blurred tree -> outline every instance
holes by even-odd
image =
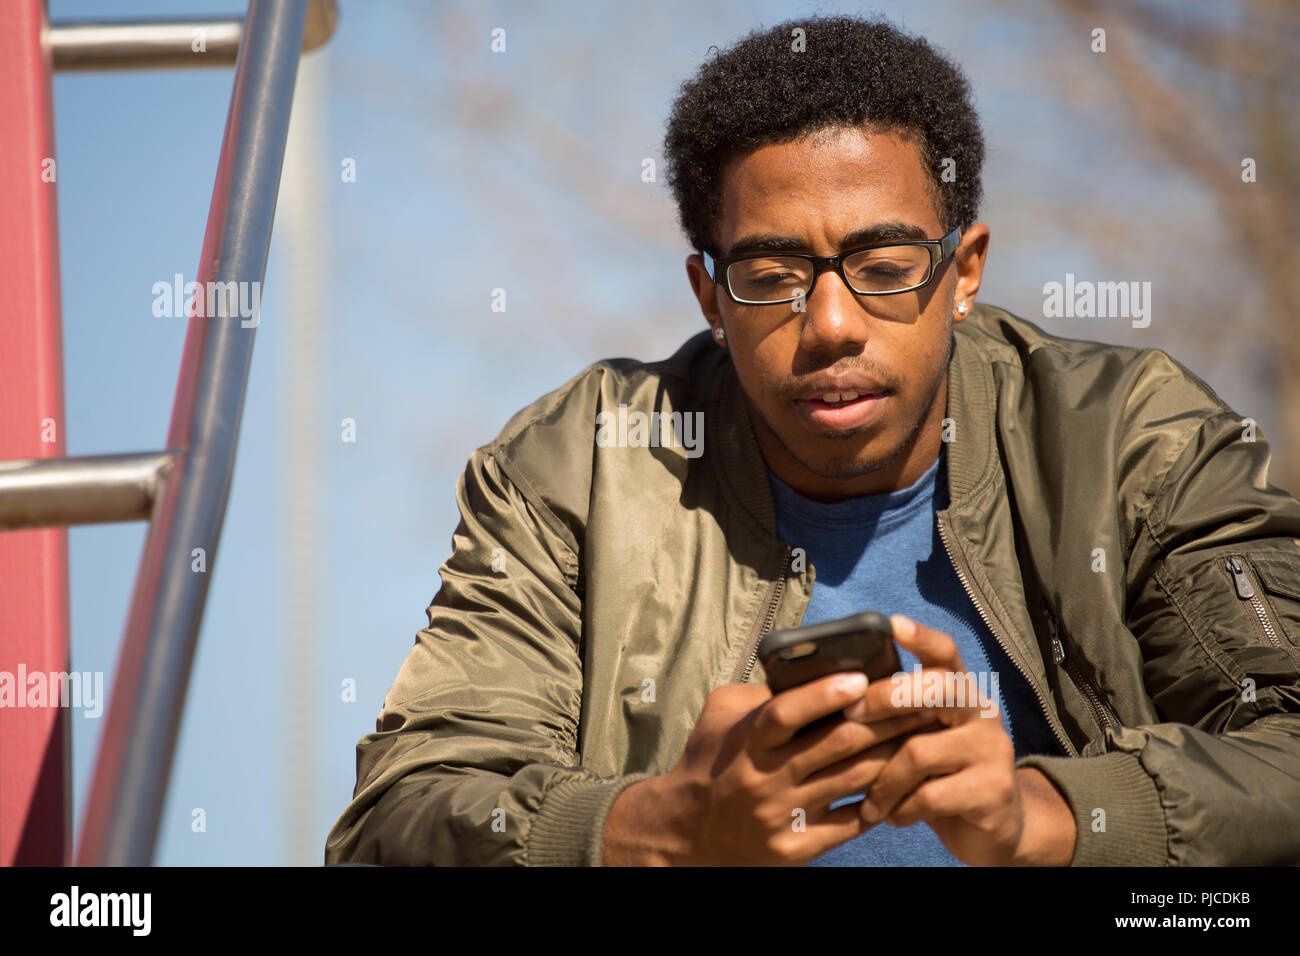
[[[1259,385],[1277,411],[1278,433],[1269,436],[1275,455],[1269,480],[1291,492],[1300,492],[1300,335],[1290,327],[1300,296],[1300,112],[1296,108],[1300,79],[1296,68],[1300,42],[1300,6],[1292,0],[1237,0],[1195,8],[1153,0],[1058,0],[1058,10],[1068,29],[1088,38],[1097,27],[1104,29],[1112,105],[1131,127],[1130,136],[1199,183],[1213,201],[1226,247],[1236,251],[1234,259],[1194,264],[1192,283],[1226,287],[1233,311],[1199,318],[1220,326],[1219,343],[1226,333],[1253,354],[1264,375]],[[1186,232],[1170,232],[1167,254],[1187,257]],[[1066,87],[1078,75],[1046,70]]]

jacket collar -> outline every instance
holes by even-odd
[[[998,472],[994,438],[995,394],[993,377],[988,358],[967,327],[978,320],[978,305],[976,313],[953,327],[956,341],[948,372],[947,417],[954,419],[956,434],[948,446],[947,468],[951,511],[961,513],[968,510],[972,500]],[[775,515],[768,478],[768,469],[757,441],[740,384],[729,356],[719,349],[720,362],[713,372],[715,413],[707,417],[706,433],[713,449],[717,450],[718,477],[730,502],[768,536],[775,536]]]

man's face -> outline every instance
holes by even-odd
[[[687,267],[709,324],[721,329],[748,402],[760,446],[769,466],[783,481],[811,497],[830,500],[897,489],[914,483],[937,458],[946,403],[946,371],[952,345],[956,272],[953,259],[941,264],[930,284],[920,290],[885,296],[858,296],[832,271],[822,271],[801,312],[791,304],[748,306],[732,302],[722,285],[709,283],[699,256],[690,257]],[[758,237],[784,237],[795,242],[785,250],[828,256],[868,243],[909,238],[938,239],[943,233],[916,146],[898,136],[841,128],[789,143],[763,147],[725,167],[718,242],[723,257],[747,254]],[[969,309],[979,276],[972,287],[963,279]]]

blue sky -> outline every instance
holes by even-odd
[[[639,5],[342,2],[339,32],[304,64],[298,98],[317,91],[320,134],[285,170],[315,184],[309,208],[318,257],[294,266],[280,213],[268,267],[236,468],[155,857],[158,864],[318,864],[327,831],[352,795],[356,739],[368,731],[433,596],[456,522],[453,488],[471,450],[491,439],[512,413],[603,356],[660,358],[703,325],[684,276],[685,247],[664,185],[640,181],[642,158],[657,158],[671,98],[714,43],[724,47],[755,27],[815,12],[858,12],[857,5],[734,2]],[[876,9],[948,50],[969,72],[988,141],[984,216],[995,236],[982,298],[1067,335],[1165,348],[1197,369],[1229,402],[1268,426],[1271,418],[1229,356],[1204,348],[1173,316],[1184,282],[1161,247],[1170,224],[1206,222],[1214,213],[1194,186],[1129,142],[1085,39],[1065,33],[1052,16],[1007,3],[881,3]],[[152,283],[194,273],[202,241],[233,69],[58,75],[54,81],[69,455],[161,449],[170,415],[186,323],[152,316]],[[73,666],[112,677],[145,533],[143,523],[74,528],[71,533]],[[1042,284],[1066,274],[1152,281],[1159,304],[1151,329],[1042,318]],[[309,417],[292,417],[287,404],[288,368],[303,341],[288,322],[289,304],[304,282],[313,285],[318,353]],[[240,13],[232,0],[50,0],[52,19]],[[78,837],[101,721],[73,717],[74,796]],[[295,498],[311,502],[315,548],[302,567],[292,562],[285,510]],[[286,452],[304,428],[312,450],[309,487],[287,486]],[[316,663],[298,691],[288,672],[290,636],[304,637]],[[1049,61],[1097,94],[1069,99],[1039,71]],[[308,581],[316,600],[309,620],[294,619],[286,595],[293,581]],[[507,29],[507,53],[490,54],[489,31]],[[308,751],[294,754],[294,719],[308,729]],[[507,287],[508,311],[491,312],[490,293]],[[340,441],[342,419],[357,422],[357,442]],[[356,160],[357,182],[340,181],[340,163]],[[341,700],[343,681],[355,681],[357,702]],[[206,831],[190,828],[193,809],[204,810]]]

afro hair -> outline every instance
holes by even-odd
[[[983,137],[966,78],[957,65],[934,50],[924,39],[907,35],[886,22],[841,16],[788,21],[750,34],[728,50],[712,56],[680,90],[668,122],[665,139],[666,179],[677,203],[679,222],[693,248],[717,255],[715,227],[721,208],[722,172],[727,163],[767,145],[793,141],[823,130],[845,127],[895,134],[916,143],[929,177],[935,209],[947,232],[956,225],[966,229],[975,221],[981,197]],[[954,170],[956,176],[942,176],[943,167]]]

